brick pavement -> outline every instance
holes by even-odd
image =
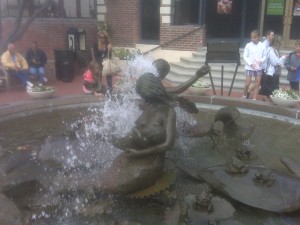
[[[76,74],[72,82],[63,82],[59,80],[53,82],[49,82],[49,85],[54,86],[56,87],[57,91],[54,97],[56,98],[67,95],[71,95],[78,94],[82,93],[82,78],[83,77],[78,74]],[[26,93],[26,89],[24,86],[20,85],[16,85],[11,88],[11,90],[7,91],[2,89],[0,92],[0,104],[14,103],[28,101],[32,100],[30,96]]]

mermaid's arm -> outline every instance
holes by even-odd
[[[210,69],[211,68],[207,65],[205,65],[196,71],[195,75],[185,82],[175,87],[168,87],[166,88],[168,93],[171,94],[180,94],[186,90],[194,84],[199,78],[204,76],[209,73]]]

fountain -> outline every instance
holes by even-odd
[[[26,105],[14,105],[1,107],[0,136],[0,189],[1,224],[62,224],[66,225],[97,224],[224,224],[232,225],[247,224],[277,225],[282,224],[299,224],[298,208],[291,210],[279,209],[274,210],[250,203],[242,198],[246,192],[240,192],[238,196],[231,192],[233,183],[242,179],[244,173],[251,178],[251,185],[255,185],[254,178],[267,190],[272,189],[278,180],[278,174],[288,177],[287,181],[297,185],[299,180],[281,163],[280,159],[292,167],[289,158],[300,163],[300,155],[296,144],[291,144],[299,141],[299,121],[291,118],[270,114],[273,118],[264,118],[267,114],[250,115],[253,111],[220,106],[221,99],[223,105],[232,105],[232,99],[202,96],[198,98],[194,96],[190,97],[199,107],[199,113],[192,115],[176,106],[176,138],[173,124],[172,133],[166,134],[162,129],[153,140],[138,129],[136,120],[144,116],[138,104],[140,100],[134,91],[127,91],[121,101],[108,100],[100,103],[96,98],[83,96],[79,98],[51,99],[41,102],[37,101]],[[126,154],[141,154],[152,142],[156,145],[164,142],[164,137],[171,134],[170,141],[160,153],[144,157],[135,156],[127,158]],[[218,187],[218,183],[223,177],[231,178],[231,172],[235,180],[228,183],[229,191],[224,191]],[[134,73],[142,74],[148,71],[155,73],[148,59],[139,58],[139,66],[144,59],[148,67],[144,72],[134,67],[134,72],[128,72],[129,76]],[[275,172],[275,181],[263,170],[251,170],[258,167],[263,167]],[[194,127],[205,129],[201,133],[189,132]],[[281,114],[291,114],[290,110],[279,109]],[[285,182],[281,187],[295,189]],[[281,214],[282,211],[293,211],[293,214]],[[130,81],[127,89],[134,90]],[[264,111],[275,111],[273,106]],[[217,140],[215,146],[210,136]],[[236,187],[244,188],[243,182]],[[142,98],[149,92],[143,92]],[[223,129],[215,129],[216,125]],[[220,175],[210,175],[218,172]]]

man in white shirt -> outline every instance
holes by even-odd
[[[266,35],[265,39],[263,43],[264,43],[266,47],[267,49],[270,45],[270,43],[272,43],[274,39],[275,35],[274,31],[270,30],[269,29],[266,33]]]
[[[270,46],[274,40],[275,35],[273,30],[268,30],[265,35],[266,35],[265,39],[263,43],[266,47],[266,55],[268,55],[268,53],[270,50]],[[263,73],[261,79],[261,86],[266,86],[266,83],[269,83],[268,78],[265,71],[267,67],[267,60],[265,60],[265,62],[263,64]],[[261,89],[259,93],[260,95],[262,94]],[[266,98],[266,97],[264,97],[263,99],[265,102]]]

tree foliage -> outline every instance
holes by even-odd
[[[2,40],[0,44],[0,53],[2,53],[6,48],[9,43],[12,43],[22,38],[26,31],[30,25],[35,19],[36,18],[42,14],[52,2],[52,0],[47,0],[37,8],[33,14],[31,16],[24,18],[24,13],[29,4],[29,0],[20,0],[19,3],[17,10],[17,14],[15,18],[14,23],[9,32],[8,35],[4,35],[3,32],[3,28],[2,21],[4,20],[1,20],[0,25],[0,40]],[[1,18],[3,16],[1,15],[0,15]]]

